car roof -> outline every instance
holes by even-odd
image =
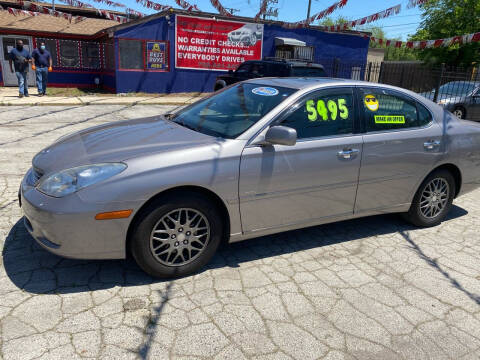
[[[245,82],[255,84],[262,86],[269,86],[276,87],[274,86],[289,88],[300,90],[311,90],[320,89],[323,87],[332,86],[371,87],[369,88],[376,87],[383,89],[388,89],[401,92],[408,95],[418,98],[418,94],[406,89],[386,84],[378,83],[374,83],[365,81],[337,78],[315,77],[283,77],[279,78],[273,77],[264,77],[262,78],[257,78],[245,81]]]
[[[287,77],[275,78],[263,77],[249,80],[247,82],[259,84],[266,86],[277,86],[296,89],[303,89],[311,87],[315,87],[317,85],[348,85],[355,86],[361,84],[373,84],[365,82],[346,79],[335,78],[315,77]]]
[[[474,81],[450,81],[452,82],[448,82],[442,85],[453,84],[461,84],[465,85],[466,84],[470,84],[476,86],[480,86],[480,82]]]

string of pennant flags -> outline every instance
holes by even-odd
[[[373,43],[390,47],[400,48],[403,46],[410,49],[426,49],[452,46],[458,44],[462,45],[480,41],[480,32],[462,35],[441,39],[413,41],[404,41],[384,39],[366,35],[363,36],[369,39]],[[69,21],[77,23],[86,19],[84,16],[76,16],[39,5],[21,0],[15,0],[23,9],[18,9],[9,7],[5,9],[0,6],[0,10],[5,10],[15,16],[21,15],[28,16],[37,16],[43,14],[63,18]],[[363,25],[392,16],[396,15],[401,12],[402,4],[397,5],[365,17],[342,24],[325,27],[326,31],[342,31],[359,25]],[[282,26],[289,28],[293,28],[304,27],[314,21],[329,15],[339,8],[343,7],[347,4],[348,0],[340,0],[324,10],[317,13],[305,20],[293,23],[281,22]],[[108,19],[123,23],[127,22],[129,18],[113,14],[106,10],[95,8],[91,5],[78,0],[59,0],[62,2],[74,7],[83,8],[90,8],[96,10],[101,15]],[[96,2],[105,4],[111,6],[123,7],[129,13],[139,17],[146,15],[142,13],[128,8],[123,4],[109,0],[93,0]],[[148,0],[136,0],[137,2],[149,8],[159,11],[167,10],[172,7],[164,5]],[[220,4],[219,0],[210,0],[212,4],[221,14],[229,17],[233,16]],[[178,5],[190,11],[200,11],[197,7],[188,3],[184,0],[175,0]],[[257,21],[265,12],[268,4],[268,0],[263,0],[259,12],[254,16]],[[407,4],[407,8],[412,8],[423,4],[428,0],[409,0]]]
[[[37,16],[41,14],[45,14],[51,16],[63,18],[71,22],[77,23],[86,19],[86,17],[80,16],[74,16],[71,14],[54,10],[43,6],[32,3],[26,3],[22,0],[18,0],[17,3],[24,8],[23,9],[7,8],[7,11],[11,14],[15,16],[21,15],[30,16]]]
[[[16,3],[24,9],[18,9],[9,7],[7,10],[10,14],[16,16],[20,15],[29,16],[48,15],[56,17],[63,18],[71,22],[77,23],[86,19],[86,17],[82,16],[75,16],[69,13],[53,10],[50,8],[21,0],[16,0]],[[108,19],[122,23],[124,23],[129,20],[125,17],[112,14],[106,10],[96,9],[98,13]],[[79,3],[83,5],[89,5],[76,0],[60,0],[66,3],[70,2],[75,3]],[[80,6],[84,8],[87,6]]]
[[[254,16],[255,21],[259,20],[261,16],[265,13],[266,13],[269,1],[267,0],[263,0],[260,7],[259,12]]]
[[[370,37],[367,35],[363,36],[366,38],[370,38],[371,43],[372,42],[380,45],[384,45],[388,47],[392,46],[398,48],[404,46],[411,49],[427,49],[432,48],[447,47],[452,46],[458,44],[462,45],[471,43],[476,42],[480,42],[480,32],[468,34],[450,37],[448,38],[431,40],[409,41],[404,42],[402,41],[392,40]]]
[[[403,5],[400,4],[362,18],[341,24],[325,27],[326,30],[331,31],[339,31],[346,30],[355,26],[368,24],[379,20],[399,14],[401,11]],[[349,0],[339,0],[327,8],[317,13],[316,13],[304,20],[296,22],[281,22],[281,26],[287,28],[298,28],[307,27],[314,22],[328,16],[337,10],[347,5]],[[223,17],[224,16],[231,17],[234,16],[223,7],[219,0],[210,0],[211,3]],[[262,0],[262,1],[259,11],[254,18],[257,21],[267,11],[268,1],[266,0]],[[409,0],[406,7],[409,8],[413,8],[423,4],[428,0]]]
[[[401,10],[401,4],[397,5],[389,8],[368,16],[358,19],[341,24],[324,27],[327,30],[332,32],[336,31],[340,31],[349,29],[359,25],[363,25],[367,24],[386,18],[399,14]]]
[[[152,10],[158,11],[162,11],[167,10],[171,8],[170,6],[164,5],[154,2],[150,0],[136,0],[136,2],[147,8],[154,9]]]
[[[332,13],[338,9],[343,7],[347,4],[349,0],[340,0],[327,8],[315,14],[304,20],[292,23],[286,22],[282,22],[281,26],[288,28],[300,28],[309,26],[313,22],[320,19],[324,18]]]
[[[129,21],[127,17],[114,14],[106,10],[102,9],[98,9],[87,3],[77,0],[60,0],[61,2],[74,7],[81,8],[92,8],[90,9],[96,10],[97,14],[101,15],[107,19],[121,23],[125,23]],[[104,1],[109,1],[107,0],[101,0]],[[17,0],[17,2],[19,1],[21,0]]]
[[[397,15],[401,12],[402,6],[403,5],[399,4],[381,11],[362,18],[351,21],[341,24],[329,26],[325,27],[325,29],[332,32],[346,30],[355,27],[355,26],[368,24],[382,19]],[[423,4],[428,0],[409,0],[406,8],[413,8]]]
[[[233,17],[233,15],[225,9],[222,5],[219,0],[210,0],[211,3],[214,8],[216,8],[219,13],[220,14],[227,17]]]

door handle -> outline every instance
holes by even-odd
[[[343,150],[338,152],[337,155],[339,157],[345,159],[351,159],[353,155],[355,155],[359,153],[359,150],[357,149],[345,149]]]
[[[441,143],[439,140],[434,140],[436,141],[431,140],[433,141],[428,141],[424,143],[424,146],[425,150],[434,150],[434,149],[439,147]]]

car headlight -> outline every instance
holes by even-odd
[[[96,164],[81,166],[69,169],[63,170],[48,176],[41,180],[37,187],[38,190],[47,195],[60,198],[78,191],[81,189],[105,180],[121,172],[126,169],[127,165],[123,163],[104,163],[100,164]]]
[[[451,101],[447,100],[442,100],[438,101],[438,104],[443,105],[445,105],[449,103]]]

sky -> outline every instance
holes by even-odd
[[[420,8],[406,9],[407,0],[349,0],[346,6],[330,15],[334,19],[339,16],[353,20],[364,17],[398,4],[402,4],[402,11],[397,15],[372,23],[371,26],[379,26],[383,28],[386,34],[386,38],[406,40],[409,34],[414,34],[421,21],[420,13]],[[277,0],[278,4],[272,4],[271,7],[278,7],[278,20],[293,22],[304,20],[307,14],[308,0]],[[220,0],[220,3],[226,8],[232,8],[240,10],[234,14],[236,15],[252,17],[258,12],[260,6],[261,0]],[[319,12],[327,8],[338,0],[312,0],[311,10],[311,14]],[[186,0],[192,4],[196,4],[200,10],[208,12],[217,13],[216,9],[212,6],[210,0]],[[149,14],[155,11],[146,8],[139,4],[134,0],[117,0],[120,2],[133,9]],[[174,7],[178,7],[173,0],[152,0],[163,5],[170,5]],[[102,4],[96,3],[90,0],[84,0],[98,8],[109,8]],[[121,11],[123,9],[115,8],[110,8]]]

